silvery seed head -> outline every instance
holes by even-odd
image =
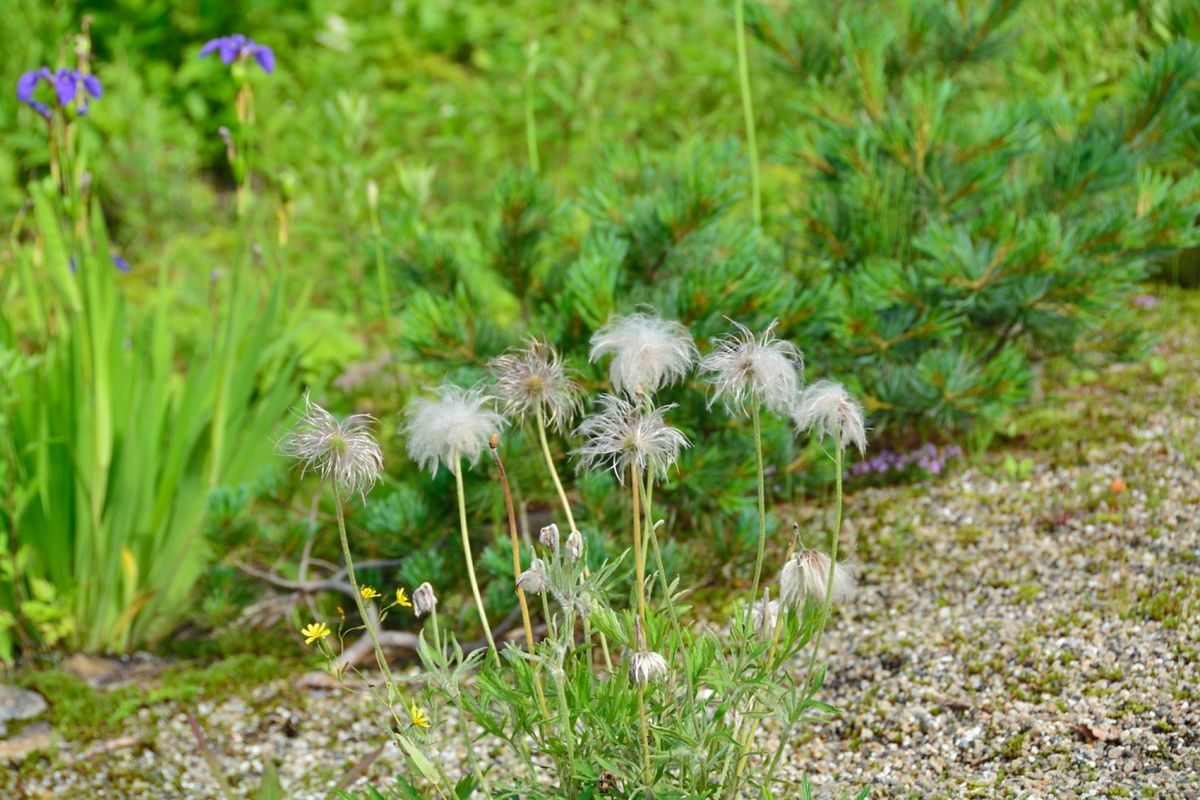
[[[502,403],[505,415],[520,421],[541,411],[545,423],[549,428],[564,431],[582,410],[581,387],[553,347],[542,341],[530,338],[522,348],[513,350],[490,361],[488,367],[495,380],[493,390]]]
[[[572,562],[577,561],[583,556],[584,544],[583,538],[580,532],[576,530],[569,535],[566,542],[566,550]]]
[[[346,496],[357,494],[363,497],[378,481],[383,469],[382,452],[370,429],[374,419],[368,415],[354,415],[340,421],[305,395],[304,408],[292,430],[278,442],[279,453],[298,460],[304,471],[311,470],[317,472],[323,480],[331,482]]]
[[[639,650],[632,653],[629,670],[629,678],[632,683],[642,685],[659,682],[665,678],[668,672],[668,665],[665,658],[660,654],[646,650]]]
[[[560,541],[560,535],[558,527],[555,522],[542,528],[539,533],[539,542],[545,547],[554,552],[558,549]]]
[[[437,600],[433,588],[429,582],[424,582],[413,593],[412,601],[414,613],[419,617],[424,615],[434,610],[437,604]]]
[[[478,388],[468,389],[448,384],[437,389],[437,398],[416,398],[409,403],[406,414],[407,449],[410,456],[423,468],[428,468],[435,476],[440,463],[453,471],[461,457],[474,465],[491,438],[503,427],[503,417],[492,408],[493,398],[486,395]]]
[[[639,387],[648,395],[683,378],[688,372],[698,353],[690,332],[679,322],[665,320],[655,315],[636,313],[628,316],[617,317],[595,332],[591,340],[590,361],[594,363],[607,354],[612,354],[609,372],[611,382],[616,390],[633,398]]]
[[[544,563],[541,559],[535,558],[528,569],[522,572],[516,579],[516,587],[528,594],[540,595],[546,591],[549,586],[549,576]]]
[[[818,550],[803,547],[786,562],[781,572],[781,599],[785,605],[796,608],[802,607],[809,597],[820,603],[824,603],[826,599],[826,588],[829,580],[830,560],[828,555]],[[854,588],[854,579],[850,569],[840,563],[834,567],[831,602],[842,603],[850,597]]]
[[[708,380],[713,388],[710,405],[720,398],[731,412],[746,412],[748,402],[765,404],[768,409],[777,414],[787,414],[796,401],[803,375],[803,357],[799,349],[790,342],[775,338],[774,329],[777,323],[773,322],[758,338],[744,325],[735,322],[736,331],[717,340],[712,352],[701,360],[700,369],[708,374]]]
[[[832,437],[840,448],[845,449],[852,444],[864,453],[866,445],[866,429],[861,405],[851,397],[840,383],[829,381],[821,381],[806,388],[801,394],[792,412],[793,420],[799,431],[815,431],[819,437]]]
[[[665,423],[665,413],[675,405],[666,405],[647,410],[642,403],[635,405],[617,396],[605,394],[597,398],[598,411],[584,418],[575,433],[584,439],[584,444],[575,451],[581,470],[612,469],[620,482],[624,482],[633,466],[639,471],[650,471],[665,477],[668,470],[677,460],[681,449],[690,445],[683,433]]]

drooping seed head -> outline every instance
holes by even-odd
[[[698,353],[690,332],[679,322],[666,320],[650,314],[636,313],[628,316],[617,317],[595,332],[591,340],[590,361],[594,363],[607,354],[613,355],[609,370],[610,380],[616,390],[630,397],[634,397],[639,386],[645,393],[650,394],[685,377]]]
[[[423,582],[414,592],[412,598],[412,604],[414,612],[418,617],[422,616],[434,610],[438,602],[434,592],[433,588],[429,582]]]
[[[555,552],[558,549],[560,541],[560,533],[556,523],[552,523],[542,528],[539,533],[539,542],[545,547]]]
[[[490,360],[488,367],[495,381],[493,390],[502,403],[505,414],[519,421],[536,416],[540,410],[547,427],[560,431],[565,430],[582,410],[581,387],[553,347],[545,342],[530,338],[523,347]]]
[[[540,558],[535,558],[527,569],[516,578],[516,587],[528,594],[540,595],[546,591],[549,586],[549,576],[544,563]]]
[[[599,410],[583,420],[575,432],[585,440],[583,445],[574,450],[581,470],[612,469],[622,484],[633,466],[639,471],[650,471],[665,477],[668,470],[677,460],[682,449],[690,444],[683,433],[665,422],[665,413],[674,407],[673,403],[647,410],[642,403],[635,405],[617,396],[608,394],[599,396],[597,403]]]
[[[640,650],[633,653],[630,660],[629,677],[632,684],[645,685],[662,681],[668,674],[668,664],[663,656],[655,652],[647,650]]]
[[[313,470],[324,480],[333,483],[340,492],[348,496],[358,494],[365,499],[365,495],[379,479],[383,468],[382,451],[370,429],[375,419],[367,415],[353,415],[340,421],[320,406],[312,402],[306,393],[303,411],[299,412],[296,424],[278,443],[278,451],[283,455],[297,460],[303,471]]]
[[[765,586],[763,599],[753,604],[751,611],[751,620],[753,629],[758,632],[764,640],[770,639],[777,623],[780,608],[779,602],[770,600],[770,588]]]
[[[781,600],[785,605],[795,608],[802,607],[810,597],[820,604],[826,601],[826,589],[829,580],[830,558],[825,552],[809,548],[801,548],[785,564],[781,572],[780,583]],[[842,603],[852,595],[854,587],[853,573],[843,563],[834,566],[831,602]]]
[[[709,405],[720,399],[731,412],[747,413],[747,402],[765,404],[770,411],[781,415],[789,412],[796,400],[803,376],[803,355],[793,343],[775,337],[774,332],[777,322],[773,323],[757,338],[747,326],[734,322],[736,330],[716,341],[713,351],[701,360],[700,369],[706,373],[713,390]]]
[[[435,476],[439,465],[444,465],[453,472],[460,458],[474,465],[491,438],[503,427],[503,417],[491,407],[495,400],[477,388],[467,389],[447,383],[438,389],[436,398],[416,398],[409,403],[405,428],[408,454],[424,469],[429,469]]]
[[[852,444],[864,453],[866,446],[866,430],[862,406],[849,395],[840,383],[829,381],[821,381],[806,388],[800,395],[792,412],[794,424],[801,431],[815,431],[819,437],[832,437],[840,448],[845,449]]]

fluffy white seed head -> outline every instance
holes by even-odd
[[[849,395],[840,383],[829,381],[821,381],[808,387],[800,394],[792,413],[794,423],[799,431],[815,431],[819,437],[832,437],[843,450],[852,444],[864,453],[866,446],[866,431],[862,406]]]
[[[681,449],[690,445],[685,435],[665,422],[665,413],[672,408],[673,404],[647,409],[644,403],[633,404],[618,396],[604,394],[597,399],[599,410],[584,419],[574,433],[584,439],[584,444],[574,451],[581,470],[612,469],[620,482],[624,482],[632,467],[665,476],[668,470],[677,460]]]
[[[455,469],[457,459],[462,458],[474,465],[489,441],[503,426],[503,417],[492,408],[493,398],[486,395],[478,388],[469,389],[447,384],[437,389],[437,398],[417,398],[409,402],[405,429],[408,453],[423,469],[428,468],[435,475],[440,464],[451,470]]]
[[[648,395],[685,377],[698,355],[691,333],[679,322],[665,320],[655,315],[636,313],[628,316],[617,317],[595,332],[591,339],[590,361],[594,363],[610,353],[613,357],[609,369],[610,380],[616,390],[634,398],[639,386]]]
[[[419,617],[433,611],[437,604],[437,600],[433,588],[429,582],[424,582],[413,593],[412,601],[414,613]]]
[[[770,639],[777,623],[780,609],[779,601],[771,601],[769,586],[764,591],[764,599],[753,604],[751,611],[752,628],[758,632],[765,641]]]
[[[781,600],[785,605],[796,608],[803,606],[809,597],[820,603],[825,603],[830,567],[830,558],[825,552],[803,547],[786,562],[781,572],[780,585]],[[854,577],[849,568],[839,563],[834,568],[831,602],[842,603],[852,595],[854,588]]]
[[[516,587],[528,594],[540,595],[546,591],[550,584],[549,576],[544,563],[541,559],[535,558],[528,569],[522,572],[516,579]]]
[[[560,541],[560,533],[556,523],[552,523],[542,528],[539,533],[539,542],[545,547],[553,551],[558,549]]]
[[[512,350],[490,361],[488,367],[495,381],[493,390],[503,405],[504,413],[511,418],[520,421],[537,415],[540,409],[546,426],[559,431],[565,430],[582,410],[582,388],[553,347],[542,341],[530,338],[522,348]]]
[[[777,414],[787,414],[796,402],[803,376],[803,355],[793,343],[775,337],[774,330],[777,323],[773,323],[757,338],[748,327],[734,322],[736,330],[716,341],[713,351],[701,360],[700,365],[713,389],[710,405],[720,398],[731,412],[746,413],[747,403],[764,403],[768,409]]]
[[[630,681],[635,684],[645,685],[662,681],[668,675],[668,665],[665,658],[661,655],[652,651],[640,650],[633,653],[630,660],[629,675]]]
[[[569,556],[572,561],[577,561],[583,556],[584,544],[583,538],[580,532],[576,530],[569,535],[566,542],[566,550]]]
[[[291,431],[278,442],[278,449],[281,454],[296,459],[300,464],[303,471],[313,470],[323,479],[334,483],[340,492],[348,496],[358,494],[363,497],[379,480],[383,467],[382,451],[370,429],[375,419],[367,415],[354,415],[340,421],[310,399],[306,393],[304,400],[304,407]]]

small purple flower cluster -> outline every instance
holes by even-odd
[[[850,476],[885,475],[889,473],[899,473],[912,466],[933,475],[940,474],[949,460],[963,455],[963,450],[959,445],[953,444],[940,447],[928,442],[918,448],[904,452],[889,450],[879,451],[871,458],[855,463],[850,470]]]
[[[27,105],[48,120],[52,113],[50,107],[34,97],[38,85],[44,82],[52,87],[59,107],[66,109],[79,98],[77,110],[81,114],[87,113],[89,96],[100,99],[102,92],[100,81],[93,75],[85,75],[78,70],[62,68],[52,72],[48,66],[21,74],[17,82],[16,95],[18,100]]]
[[[205,57],[216,52],[223,63],[230,66],[237,60],[244,60],[252,57],[267,74],[273,73],[275,62],[275,57],[271,48],[265,45],[261,45],[241,34],[233,34],[228,36],[215,38],[207,42],[200,51],[200,56]]]
[[[1138,294],[1131,299],[1134,306],[1140,309],[1154,309],[1158,304],[1158,298],[1153,295],[1143,294]]]

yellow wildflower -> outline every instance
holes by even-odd
[[[301,630],[301,635],[305,637],[305,644],[310,645],[319,640],[329,636],[332,633],[324,621],[316,623],[310,624]]]
[[[412,604],[404,588],[402,587],[396,589],[395,599],[395,604],[402,607],[408,608],[412,606]]]
[[[341,606],[338,606],[336,610],[341,620],[345,622],[346,616],[344,610]]]
[[[420,707],[415,702],[410,706],[409,713],[413,725],[423,728],[430,728],[430,721],[428,716],[424,709]]]
[[[380,595],[375,589],[369,586],[363,586],[360,591],[361,595],[364,600],[370,600],[379,597]]]

